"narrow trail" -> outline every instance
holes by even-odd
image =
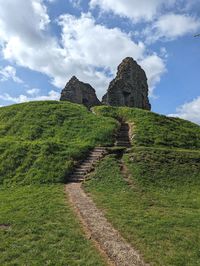
[[[106,147],[96,147],[88,156],[88,157],[77,166],[69,178],[69,183],[65,187],[66,192],[71,203],[84,228],[85,232],[94,243],[99,250],[107,261],[108,265],[123,266],[141,266],[148,265],[143,260],[141,256],[138,251],[134,249],[131,245],[127,243],[125,239],[120,235],[118,231],[114,229],[112,225],[107,220],[101,210],[97,208],[95,204],[92,200],[84,191],[81,186],[81,182],[87,179],[88,173],[94,170],[95,166],[107,153]],[[115,146],[122,146],[126,148],[131,146],[129,134],[129,125],[122,122],[116,138]]]

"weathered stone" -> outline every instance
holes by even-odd
[[[126,57],[118,67],[117,77],[110,83],[107,93],[103,96],[102,101],[103,104],[114,106],[120,106],[135,107],[150,110],[151,108],[148,97],[148,89],[147,78],[145,73],[143,69],[130,57]]]
[[[93,106],[99,105],[101,104],[96,95],[95,91],[90,84],[84,83],[80,81],[74,76],[73,76],[66,85],[64,89],[62,91],[60,100],[63,101],[68,101],[79,104],[82,104],[89,108]]]

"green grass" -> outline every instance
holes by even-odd
[[[86,238],[64,194],[64,186],[55,183],[64,183],[74,164],[86,155],[90,149],[98,145],[113,145],[113,135],[118,125],[114,119],[97,116],[88,111],[85,107],[67,102],[46,101],[44,102],[32,102],[0,108],[0,220],[0,224],[9,224],[10,228],[6,229],[0,228],[0,265],[105,265],[98,252]]]
[[[67,102],[45,101],[47,102],[32,102],[5,107],[0,109],[0,183],[5,185],[22,184],[56,183],[63,182],[77,160],[81,158],[92,148],[97,145],[112,145],[113,141],[113,132],[117,129],[117,124],[114,119],[97,116],[88,111],[85,107]]]
[[[0,189],[0,224],[9,224],[11,228],[5,229],[0,229],[0,265],[4,266],[19,265],[68,265],[72,266],[85,265],[106,265],[96,250],[92,245],[90,240],[85,237],[82,230],[65,197],[63,185],[33,185],[29,186],[21,186],[7,189],[3,188]]]
[[[172,148],[172,147],[188,149],[200,149],[200,127],[194,123],[181,119],[168,117],[144,110],[135,108],[130,108],[120,107],[122,108],[103,106],[95,107],[95,112],[100,115],[107,117],[122,118],[127,121],[134,124],[133,129],[135,136],[133,140],[133,144],[139,146],[143,146],[168,147]]]
[[[127,167],[129,175],[129,182],[125,179],[120,169],[119,161],[113,156],[109,156],[102,161],[93,175],[91,181],[85,184],[86,191],[91,194],[97,204],[103,209],[107,217],[129,242],[139,249],[144,256],[145,260],[153,265],[193,266],[200,265],[200,187],[200,127],[190,122],[176,118],[171,118],[135,108],[117,108],[103,106],[99,107],[95,107],[95,111],[99,116],[119,118],[129,122],[132,126],[132,132],[134,136],[132,140],[132,149],[123,156],[123,160]]]
[[[131,186],[124,180],[117,159],[112,156],[106,157],[99,165],[91,181],[85,184],[86,189],[92,196],[99,206],[104,209],[107,217],[129,242],[136,246],[144,255],[146,261],[154,265],[200,265],[200,228],[199,224],[200,214],[200,127],[190,122],[175,118],[170,118],[139,109],[131,108],[94,107],[97,116],[88,111],[85,107],[67,102],[46,101],[27,103],[0,108],[0,224],[11,224],[9,229],[0,229],[0,265],[105,265],[90,241],[85,238],[65,196],[63,185],[55,183],[64,183],[75,162],[84,157],[93,146],[102,145],[111,146],[114,141],[114,134],[119,126],[115,118],[122,118],[132,124],[133,133],[136,137],[132,140],[133,148],[123,158],[130,172]]]
[[[86,191],[91,194],[98,206],[104,209],[107,217],[129,242],[135,246],[144,256],[145,260],[153,265],[177,265],[181,266],[196,265],[200,265],[200,193],[200,152],[176,151],[160,149],[142,148],[135,148],[133,152],[125,155],[124,159],[128,167],[132,185],[129,185],[124,179],[121,173],[119,165],[115,157],[111,156],[104,159],[99,165],[91,180],[85,184]]]

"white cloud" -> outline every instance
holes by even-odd
[[[195,122],[196,123],[200,124],[200,96],[198,97],[192,101],[184,104],[181,106],[177,108],[177,112],[174,114],[169,114],[169,116],[178,117]]]
[[[69,0],[73,7],[76,8],[81,8],[81,4],[82,0]]]
[[[154,90],[157,84],[158,82],[159,84],[162,75],[167,71],[166,68],[164,61],[156,54],[154,54],[152,55],[147,57],[141,61],[141,65],[144,69],[145,70],[148,77],[148,83],[150,87],[149,88],[150,96],[154,97]]]
[[[124,57],[131,56],[136,60],[142,62],[148,73],[150,87],[154,88],[164,70],[162,59],[157,54],[147,55],[145,45],[141,42],[134,42],[131,38],[129,34],[123,32],[118,28],[108,28],[102,25],[96,24],[95,19],[89,14],[83,14],[78,18],[68,14],[64,15],[59,18],[58,23],[61,28],[61,40],[58,40],[48,35],[46,29],[50,20],[46,8],[41,0],[18,0],[17,2],[12,0],[0,0],[1,9],[0,10],[0,42],[2,45],[2,52],[5,59],[13,61],[19,65],[48,75],[54,85],[60,88],[64,87],[66,82],[72,75],[76,75],[79,79],[89,83],[97,90],[98,96],[102,96],[105,92],[110,81],[110,74],[108,78],[107,72],[115,76],[117,66]]]
[[[40,91],[41,90],[37,88],[33,88],[26,91],[26,93],[30,95],[38,95]]]
[[[97,6],[101,8],[104,11],[108,12],[112,12],[115,14],[123,17],[127,17],[134,20],[135,21],[143,20],[148,21],[152,20],[156,14],[160,11],[162,7],[174,5],[173,4],[177,1],[173,0],[167,0],[169,1],[161,0],[116,0],[90,0],[90,7],[93,8]]]
[[[83,14],[78,20],[75,16],[67,15],[61,16],[59,23],[62,28],[62,43],[67,55],[67,62],[69,59],[69,71],[73,67],[75,75],[76,75],[80,78],[89,82],[96,88],[101,96],[107,85],[110,79],[105,75],[105,71],[109,70],[113,75],[116,71],[116,68],[123,58],[129,55],[133,56],[137,60],[143,58],[145,50],[145,47],[143,43],[134,43],[129,36],[117,28],[109,29],[101,25],[95,24],[95,21],[90,14]],[[98,70],[99,69],[103,70],[103,72]]]
[[[80,66],[75,69],[75,74],[81,79],[86,80],[92,84],[97,89],[98,95],[102,96],[108,86],[110,79],[106,76],[105,72],[109,71],[113,75],[115,75],[118,65],[122,60],[124,58],[131,55],[135,60],[140,61],[146,71],[149,78],[149,84],[152,89],[154,88],[156,83],[160,80],[160,77],[165,70],[164,63],[160,57],[156,54],[147,56],[145,52],[146,48],[142,42],[137,43],[133,41],[129,35],[117,28],[109,29],[102,25],[96,24],[94,18],[89,14],[83,14],[78,20],[75,16],[67,15],[61,16],[59,22],[63,29],[62,34],[62,43],[65,50],[71,58],[72,63],[74,59],[75,65]],[[104,70],[104,72],[95,70],[100,68]]]
[[[49,95],[45,95],[39,96],[39,95],[32,97],[31,97],[24,95],[20,95],[17,97],[13,97],[7,93],[0,95],[0,99],[2,100],[11,102],[16,103],[21,103],[31,101],[35,101],[52,100],[59,100],[60,95],[61,94],[53,90],[52,90],[47,94]]]
[[[155,21],[151,27],[147,27],[147,28],[144,32],[147,36],[147,41],[154,42],[152,41],[156,41],[159,39],[173,40],[186,34],[190,34],[191,35],[196,32],[200,29],[200,20],[194,17],[188,15],[169,13],[171,14],[166,14],[162,16],[156,21]]]
[[[39,47],[42,40],[42,36],[41,31],[45,29],[50,21],[47,11],[46,7],[41,0],[19,0],[15,1],[11,0],[0,0],[0,7],[1,5],[0,14],[0,39],[7,40],[16,36],[21,39],[25,39],[30,45],[33,44]]]
[[[46,1],[48,3],[54,3],[58,0],[43,0]]]
[[[4,82],[2,81],[12,80],[17,83],[23,83],[23,81],[18,77],[17,77],[16,73],[16,69],[13,67],[9,65],[3,68],[0,68],[0,81]]]

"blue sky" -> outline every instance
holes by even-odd
[[[200,33],[200,0],[139,0],[36,0],[0,0],[0,106],[34,100],[44,100],[59,99],[60,91],[71,76],[76,75],[80,80],[90,83],[96,90],[100,99],[106,91],[111,80],[115,76],[117,67],[124,57],[131,56],[145,69],[148,78],[150,99],[153,111],[167,115],[178,116],[200,124],[200,91],[199,87],[200,51],[200,37],[194,37],[195,34]]]

